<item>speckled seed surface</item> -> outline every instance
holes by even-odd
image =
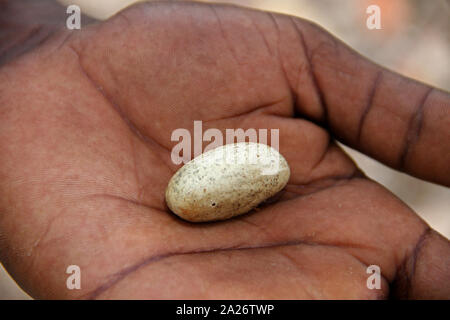
[[[201,222],[227,219],[250,211],[263,201],[271,197],[283,189],[289,180],[290,170],[286,161],[280,153],[271,147],[264,144],[243,142],[243,143],[228,144],[206,152],[187,163],[175,173],[169,182],[165,196],[168,207],[176,214],[186,220],[194,222]]]

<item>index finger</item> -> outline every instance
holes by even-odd
[[[319,27],[309,22],[293,17],[271,15],[279,33],[280,60],[293,91],[297,110],[304,116],[327,127],[332,134],[348,145],[394,168],[423,179],[450,186],[450,94],[444,91],[408,78],[388,70],[368,60]]]

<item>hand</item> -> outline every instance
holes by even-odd
[[[77,31],[58,30],[26,53],[4,64],[0,71],[0,258],[5,267],[28,293],[37,298],[226,298],[295,298],[450,298],[450,246],[448,240],[429,228],[414,212],[383,187],[365,177],[333,141],[338,139],[395,168],[431,181],[450,186],[449,94],[398,75],[369,62],[312,23],[297,18],[229,6],[188,3],[153,3],[134,6],[109,20]],[[253,128],[280,129],[280,151],[291,165],[291,180],[278,201],[246,215],[223,222],[192,224],[177,218],[165,205],[164,190],[177,168],[170,159],[172,131],[180,127],[192,130],[194,120],[203,120],[203,128]],[[71,264],[81,268],[81,290],[67,290],[65,270]],[[366,285],[368,265],[379,265],[382,275],[381,290],[369,290]]]

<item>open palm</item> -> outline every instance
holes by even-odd
[[[448,288],[439,287],[449,279],[449,242],[430,229],[419,217],[387,190],[366,178],[333,141],[334,136],[390,165],[426,179],[444,184],[450,183],[449,170],[448,95],[385,70],[365,60],[318,27],[300,19],[234,7],[201,4],[161,3],[136,5],[104,23],[93,25],[78,32],[64,31],[47,40],[43,45],[0,69],[0,249],[2,261],[15,278],[34,297],[45,298],[381,298],[397,294],[402,297],[449,297]],[[172,132],[178,128],[193,129],[194,120],[202,120],[204,129],[280,129],[280,151],[291,166],[291,179],[278,200],[248,214],[223,222],[194,224],[183,221],[168,211],[163,195],[170,177],[179,167],[171,162]],[[66,268],[75,264],[81,269],[81,290],[66,289]],[[367,288],[368,265],[379,265],[382,275],[381,290]]]

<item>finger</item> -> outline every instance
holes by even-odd
[[[60,30],[67,18],[66,12],[66,8],[56,1],[50,0],[41,1],[18,0],[14,1],[1,1],[0,20],[0,66],[4,65],[22,55],[29,52],[33,49],[41,46]],[[94,19],[81,13],[83,27],[96,21]]]
[[[446,284],[450,283],[450,242],[433,230],[427,229],[420,238],[415,248],[404,262],[398,273],[397,279],[393,284],[393,295],[398,298],[421,299],[450,299],[450,287],[442,284]]]
[[[251,141],[253,131],[253,138],[257,137],[259,143],[265,143],[277,148],[289,164],[291,172],[289,184],[305,186],[319,180],[347,178],[353,176],[357,170],[353,162],[331,141],[328,133],[317,125],[305,120],[282,117],[276,114],[277,106],[267,108],[264,112],[253,113],[245,117],[234,117],[205,123],[204,130],[214,127],[223,133],[223,142],[230,143],[227,141],[241,142],[244,137],[246,141]],[[231,134],[226,128],[240,128],[245,135],[236,135],[237,130]],[[203,149],[210,143],[205,141]],[[266,130],[264,135],[261,130]]]
[[[280,32],[279,37],[280,58],[296,99],[297,109],[304,115],[329,127],[330,131],[345,143],[365,153],[390,166],[418,177],[446,185],[450,185],[450,98],[449,94],[443,91],[407,78],[385,69],[369,61],[323,30],[309,22],[286,16],[272,16],[274,23]]]

